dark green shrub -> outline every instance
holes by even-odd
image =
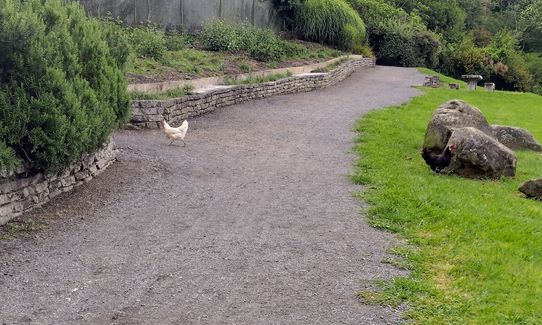
[[[129,111],[129,102],[124,75],[120,67],[124,64],[112,54],[96,20],[88,19],[78,3],[61,0],[0,0],[0,88],[0,160],[4,168],[13,168],[12,159],[14,155],[21,161],[25,161],[35,169],[55,172],[61,170],[75,160],[84,152],[99,148],[107,139],[112,130],[127,118]]]
[[[282,29],[292,30],[295,25],[294,14],[296,10],[301,4],[303,0],[273,0],[273,3],[280,21]]]
[[[502,30],[495,35],[492,44],[484,50],[488,56],[490,61],[506,65],[506,69],[494,69],[499,65],[493,64],[492,76],[496,84],[500,84],[502,88],[507,89],[523,91],[529,91],[534,85],[533,75],[530,73],[527,62],[524,55],[520,49],[519,42],[515,35],[510,31],[506,30]]]
[[[346,0],[358,13],[363,20],[369,30],[374,27],[379,25],[383,22],[391,20],[398,22],[403,22],[405,23],[409,21],[409,14],[403,10],[395,7],[385,2],[378,0]]]
[[[366,33],[365,25],[360,17],[349,4],[342,0],[305,0],[297,9],[295,14],[296,30],[302,37],[308,40],[334,45],[351,51],[355,46],[365,43]]]
[[[538,85],[539,90],[542,85],[542,55],[539,53],[526,53],[525,56],[525,60],[527,67],[529,71],[533,77],[534,81],[535,84]]]
[[[429,32],[419,16],[415,13],[409,13],[388,3],[376,0],[347,0],[367,24],[369,43],[373,48],[379,64],[402,66],[418,66],[435,67],[438,63],[441,44],[438,37],[435,33]]]
[[[437,35],[426,30],[419,30],[407,24],[389,21],[387,24],[382,23],[378,26],[371,28],[369,39],[371,45],[377,56],[377,63],[385,65],[403,66],[408,67],[423,66],[433,68],[438,64],[441,45]]]
[[[465,38],[459,45],[450,45],[442,55],[443,59],[440,59],[443,63],[441,67],[442,71],[454,77],[460,77],[465,74],[479,74],[489,79],[489,63],[484,52],[484,50],[475,46],[472,38]]]

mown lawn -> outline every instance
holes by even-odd
[[[462,82],[463,90],[435,89],[424,89],[425,94],[405,105],[372,112],[357,122],[359,136],[356,150],[360,157],[353,180],[357,183],[367,185],[361,196],[372,206],[368,212],[370,221],[374,226],[396,232],[408,241],[408,247],[397,248],[396,252],[403,260],[398,263],[413,270],[410,277],[381,283],[382,292],[361,292],[359,297],[366,302],[396,305],[405,302],[411,306],[406,319],[420,324],[542,324],[542,202],[525,199],[517,191],[520,184],[529,179],[542,177],[542,154],[533,152],[517,152],[518,160],[517,177],[494,181],[468,180],[453,176],[440,176],[432,172],[425,164],[420,155],[425,129],[433,111],[444,102],[456,98],[464,100],[482,110],[491,124],[513,125],[529,129],[538,141],[542,141],[542,97],[531,94],[504,92],[487,93],[483,91],[467,92]]]

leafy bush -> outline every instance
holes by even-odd
[[[417,66],[434,67],[437,65],[441,46],[437,35],[427,30],[418,30],[409,25],[402,23],[396,23],[392,21],[388,21],[387,25],[383,23],[378,26],[371,29],[370,39],[370,43],[376,53],[378,64],[411,67]]]
[[[265,61],[278,60],[285,55],[285,41],[281,40],[271,29],[263,29],[245,25],[241,33],[244,34],[244,41],[242,44],[242,49],[251,57],[260,61]]]
[[[264,61],[277,61],[286,55],[301,51],[303,51],[299,46],[293,45],[277,36],[271,29],[265,29],[252,26],[247,23],[233,23],[218,19],[204,25],[200,34],[200,39],[204,45],[210,50],[215,51],[222,51],[235,53],[242,52],[257,60]]]
[[[217,19],[203,25],[200,35],[200,38],[203,44],[210,50],[214,51],[235,52],[239,51],[242,47],[244,33],[242,28],[235,24],[227,22],[221,19]]]
[[[409,14],[402,9],[397,8],[387,3],[375,0],[347,0],[367,24],[369,37],[369,42],[376,54],[378,63],[386,65],[409,66],[419,66],[434,67],[438,64],[438,60],[441,46],[439,38],[436,34],[427,30],[420,17],[415,13]]]
[[[365,24],[357,13],[352,8],[349,4],[342,0],[305,0],[297,9],[295,13],[296,30],[300,36],[308,40],[335,45],[348,50],[352,50],[355,46],[360,46],[365,42],[366,34]]]
[[[519,43],[512,33],[508,31],[501,31],[495,35],[490,45],[484,48],[476,47],[472,37],[466,37],[460,44],[451,44],[443,54],[443,63],[440,69],[442,72],[455,77],[459,77],[464,74],[480,74],[486,79],[494,82],[499,89],[503,89],[525,91],[531,91],[537,83],[536,76],[538,70],[536,67],[539,62],[535,56],[525,56],[519,49]]]
[[[403,22],[409,22],[409,14],[403,10],[395,7],[385,2],[378,0],[346,0],[358,13],[365,23],[369,30],[379,25],[384,22],[391,20]]]
[[[449,46],[443,54],[442,57],[442,63],[441,71],[449,75],[460,78],[463,74],[479,74],[489,79],[489,63],[486,57],[484,50],[475,46],[472,38],[466,38],[459,44]]]
[[[164,54],[167,49],[166,44],[166,37],[165,32],[161,31],[155,26],[148,24],[149,25],[135,27],[131,29],[130,37],[132,45],[136,53],[139,57],[152,58],[158,60],[162,59]]]
[[[126,83],[122,69],[124,62],[110,50],[97,22],[87,18],[83,9],[75,2],[67,3],[63,0],[0,0],[0,88],[0,167],[13,169],[15,156],[19,162],[24,161],[37,170],[58,172],[75,160],[84,152],[99,148],[107,139],[112,130],[127,118],[129,111],[129,100],[126,90]]]
[[[492,44],[485,48],[486,55],[488,55],[490,62],[495,62],[504,64],[507,69],[493,69],[492,76],[496,84],[500,84],[503,88],[522,91],[527,91],[531,89],[533,85],[533,77],[529,71],[528,66],[523,53],[520,52],[519,40],[508,30],[503,30],[495,35]]]
[[[526,53],[525,58],[527,67],[533,78],[535,84],[532,91],[538,94],[542,95],[542,56],[538,53]]]

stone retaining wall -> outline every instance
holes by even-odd
[[[185,120],[214,110],[218,108],[236,104],[251,100],[265,98],[272,96],[311,91],[324,88],[335,84],[343,80],[361,67],[374,66],[374,60],[367,58],[361,58],[344,63],[329,73],[313,73],[297,75],[276,81],[252,85],[223,86],[206,92],[167,100],[138,100],[132,101],[132,113],[131,124],[141,128],[159,128],[159,122],[163,120],[176,124]]]
[[[116,153],[113,142],[111,139],[108,144],[103,148],[92,154],[85,154],[64,172],[58,175],[45,175],[40,173],[28,176],[28,171],[23,168],[15,172],[10,173],[0,172],[0,225],[4,224],[25,212],[41,206],[61,193],[70,191],[72,189],[89,181],[102,172],[115,161]]]

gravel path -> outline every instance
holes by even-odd
[[[384,262],[387,248],[394,245],[393,236],[370,228],[360,215],[360,203],[351,195],[356,189],[347,177],[356,158],[351,152],[355,135],[352,131],[354,121],[370,109],[403,103],[420,92],[409,86],[422,83],[424,77],[413,69],[379,67],[360,71],[338,85],[321,91],[277,97],[228,107],[214,113],[192,120],[186,148],[171,146],[159,131],[122,131],[114,136],[121,150],[120,161],[95,180],[31,214],[49,221],[49,229],[37,233],[34,237],[0,242],[0,320],[7,324],[31,323],[36,324],[383,324],[400,322],[401,311],[360,304],[355,294],[373,279],[387,278],[400,272]]]

